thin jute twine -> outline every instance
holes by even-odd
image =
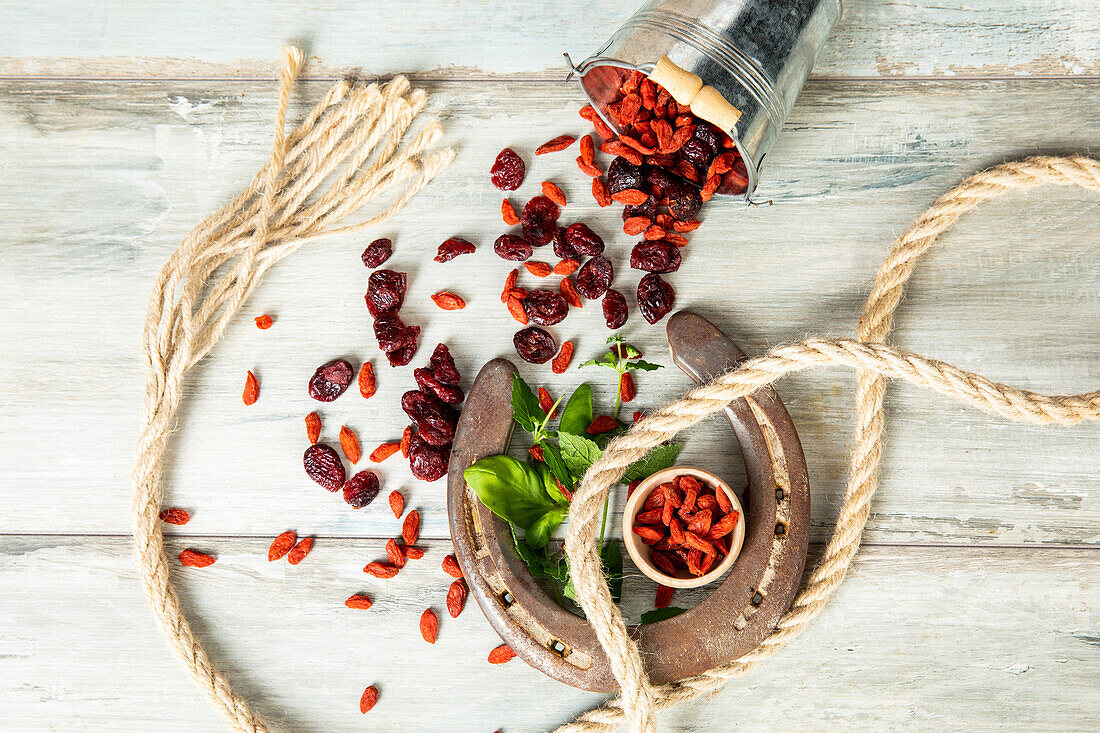
[[[1100,391],[1077,395],[1050,396],[1003,385],[951,365],[885,345],[895,311],[917,261],[962,214],[1007,193],[1045,185],[1074,186],[1100,193],[1100,161],[1080,156],[1067,157],[1035,157],[998,166],[972,176],[936,201],[898,240],[879,271],[861,317],[857,339],[810,339],[773,349],[712,380],[652,414],[609,444],[601,459],[589,469],[573,499],[565,546],[578,601],[607,653],[621,696],[557,729],[556,733],[606,733],[628,723],[634,731],[655,732],[657,712],[694,698],[715,693],[729,681],[775,653],[785,643],[802,632],[833,596],[857,551],[877,484],[884,421],[883,400],[887,376],[921,386],[1013,421],[1065,425],[1100,419]],[[720,667],[670,684],[654,686],[647,679],[640,654],[605,584],[595,543],[601,506],[610,486],[620,479],[627,466],[661,443],[719,411],[729,403],[796,371],[835,365],[851,367],[858,373],[855,434],[845,498],[824,555],[785,615],[757,649]]]
[[[400,76],[381,86],[337,82],[291,134],[285,134],[285,119],[291,88],[304,62],[300,49],[284,48],[272,155],[246,189],[232,202],[191,231],[161,270],[149,305],[143,337],[146,391],[136,463],[132,476],[132,522],[136,557],[148,602],[175,655],[182,661],[196,684],[237,731],[264,732],[267,728],[215,667],[193,633],[171,581],[158,515],[162,496],[163,458],[182,396],[181,386],[187,371],[210,352],[234,316],[271,266],[316,237],[357,231],[388,220],[453,160],[451,149],[432,149],[443,132],[434,121],[412,131],[413,121],[426,104],[426,95]],[[337,228],[342,219],[372,202],[384,210],[359,223]]]

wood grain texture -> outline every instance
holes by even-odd
[[[508,0],[456,3],[445,0],[368,2],[320,0],[306,4],[282,0],[260,4],[239,0],[180,3],[80,2],[65,0],[48,3],[8,4],[0,34],[0,75],[11,77],[253,77],[274,75],[278,44],[293,39],[305,45],[312,59],[308,74],[333,77],[353,68],[380,75],[414,71],[437,77],[466,78],[513,74],[550,79],[564,77],[563,51],[579,60],[596,50],[640,4],[642,0],[609,0],[599,3],[519,3]],[[876,77],[1097,75],[1100,71],[1100,7],[1091,0],[978,0],[958,6],[929,0],[844,0],[844,14],[815,68],[816,75]]]
[[[825,728],[895,730],[919,728],[959,731],[988,728],[991,720],[1050,731],[1095,729],[1100,720],[1094,701],[1100,658],[1094,620],[1100,597],[1093,551],[1052,549],[1024,553],[958,548],[875,548],[860,553],[835,601],[802,638],[709,701],[664,716],[665,731],[726,731],[732,710],[742,724],[767,729],[781,716],[784,730],[815,731]],[[210,568],[173,570],[189,614],[215,660],[263,715],[285,730],[438,730],[442,720],[453,732],[546,730],[601,698],[559,685],[517,660],[503,666],[488,665],[486,655],[499,641],[472,601],[456,621],[447,616],[443,602],[449,578],[440,571],[441,543],[429,543],[427,556],[389,582],[366,578],[360,566],[383,555],[382,541],[318,541],[312,554],[298,567],[266,561],[266,542],[214,539],[194,545],[219,556]],[[143,603],[127,542],[117,539],[3,537],[0,541],[0,698],[5,730],[204,731],[220,729],[220,723],[168,652]],[[624,596],[628,613],[635,616],[652,602],[653,584],[631,569]],[[428,647],[417,634],[416,619],[426,606],[442,614],[438,643]],[[379,685],[380,701],[366,719],[358,713],[357,698],[367,684]],[[345,609],[342,601],[353,592],[367,592],[376,602],[368,612]],[[678,592],[675,603],[698,600]]]
[[[142,388],[138,351],[145,303],[154,274],[188,229],[241,188],[267,151],[273,92],[267,83],[188,82],[140,83],[41,81],[0,85],[0,218],[0,336],[6,348],[0,367],[0,451],[8,497],[0,532],[127,533],[128,481]],[[393,236],[396,253],[389,265],[411,272],[411,289],[403,315],[424,327],[419,365],[438,341],[448,341],[468,381],[486,359],[511,353],[512,322],[496,296],[509,266],[490,252],[499,232],[499,193],[486,181],[489,162],[506,143],[523,152],[564,131],[581,132],[575,88],[563,85],[430,83],[431,105],[460,154],[450,170],[377,234],[315,243],[274,269],[211,357],[190,380],[167,475],[168,502],[195,512],[186,534],[270,536],[290,526],[321,535],[388,536],[394,519],[382,502],[358,513],[309,482],[301,470],[305,413],[320,406],[329,442],[343,423],[356,429],[365,448],[397,438],[406,421],[397,398],[414,384],[409,369],[391,370],[380,358],[361,299],[367,279],[358,254],[372,236]],[[844,83],[812,82],[767,163],[760,193],[776,205],[748,210],[730,201],[713,204],[670,281],[678,288],[678,306],[695,308],[730,334],[749,354],[804,335],[851,335],[872,274],[897,234],[944,190],[978,168],[1020,155],[1097,146],[1097,82]],[[1084,391],[1100,384],[1100,249],[1089,233],[1100,225],[1100,202],[1076,192],[1047,190],[1010,198],[965,218],[920,267],[898,318],[896,343],[1012,383],[1046,391]],[[893,387],[882,483],[865,538],[871,543],[1095,544],[1100,536],[1100,427],[1060,429],[1010,425],[909,388]],[[822,541],[843,491],[854,382],[849,373],[829,371],[789,378],[778,385],[806,446],[814,497],[814,541]],[[620,287],[631,293],[638,278],[625,264],[633,239],[618,231],[618,210],[598,210],[568,152],[536,159],[515,202],[522,203],[546,177],[559,181],[571,199],[564,220],[585,220],[606,237]],[[323,407],[305,395],[305,382],[318,364],[338,356],[375,361],[380,393],[368,403],[352,392]],[[685,436],[685,458],[741,484],[742,471],[725,427],[716,421]],[[380,466],[385,489],[401,488],[422,512],[426,537],[446,537],[443,488],[413,481],[397,457]],[[591,304],[551,331],[577,342],[577,362],[598,353],[605,331],[598,305]],[[671,369],[638,377],[638,409],[655,408],[689,388],[688,379]],[[559,377],[525,364],[521,373],[559,393],[586,379],[597,382],[598,399],[611,393],[607,374],[574,371]],[[655,360],[668,364],[661,327],[648,327],[635,311],[623,332]],[[457,233],[479,244],[480,252],[443,265],[428,261],[438,242]],[[1056,126],[1025,126],[1003,113],[1025,103],[1047,109]],[[463,312],[441,313],[427,297],[444,286],[457,290],[471,305]],[[249,409],[239,403],[246,368],[261,379],[261,400]],[[270,331],[256,331],[250,317],[267,312],[277,319]],[[307,84],[298,109],[321,93],[324,86]]]

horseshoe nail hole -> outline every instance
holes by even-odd
[[[560,657],[564,658],[569,655],[569,649],[562,641],[554,640],[550,645],[550,651]]]
[[[777,488],[775,494],[777,502],[781,502],[785,496],[784,490],[781,488]]]
[[[778,522],[775,526],[775,536],[785,536],[787,533],[787,525],[782,522]]]
[[[764,595],[758,590],[754,590],[753,594],[750,601],[753,606],[760,606],[764,599]]]
[[[507,608],[514,604],[515,600],[513,596],[508,592],[504,591],[499,598],[502,604]]]

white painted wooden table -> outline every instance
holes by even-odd
[[[336,2],[24,3],[0,2],[0,716],[3,730],[206,731],[221,725],[164,646],[144,603],[130,556],[127,482],[142,388],[138,351],[143,311],[154,274],[188,229],[239,189],[268,153],[278,44],[299,38],[311,52],[310,80],[297,90],[298,113],[340,73],[415,73],[459,154],[454,165],[378,235],[395,239],[394,266],[412,274],[407,319],[424,326],[423,345],[448,340],[468,379],[487,358],[510,353],[511,323],[496,298],[505,268],[488,249],[499,231],[499,194],[486,183],[487,164],[504,144],[525,152],[561,132],[580,132],[578,87],[563,83],[562,50],[585,56],[633,10],[634,2]],[[361,300],[367,274],[358,261],[365,236],[313,244],[274,270],[224,340],[190,380],[169,473],[169,503],[192,510],[195,518],[169,542],[217,553],[215,567],[176,574],[190,615],[212,655],[263,715],[284,730],[526,731],[551,727],[601,699],[554,683],[517,661],[497,668],[484,661],[497,639],[473,604],[456,622],[445,616],[434,648],[418,639],[416,620],[426,605],[442,609],[446,582],[438,563],[449,550],[442,485],[417,484],[396,461],[383,465],[385,487],[402,488],[423,516],[428,557],[385,585],[360,572],[398,527],[383,502],[356,513],[306,480],[300,469],[306,379],[318,363],[343,354],[378,366],[380,395],[366,403],[352,393],[322,410],[330,439],[342,422],[357,429],[366,447],[397,437],[404,422],[396,398],[412,385],[411,372],[382,366]],[[893,387],[882,481],[859,558],[831,607],[788,649],[714,698],[666,716],[669,730],[728,730],[738,721],[767,729],[1097,730],[1100,693],[1100,428],[1043,429],[1010,425],[906,387]],[[918,0],[845,0],[846,10],[767,165],[760,195],[776,205],[751,211],[729,203],[711,205],[674,281],[680,301],[713,319],[751,352],[808,334],[850,335],[869,281],[893,238],[946,188],[988,164],[1037,152],[1100,152],[1100,8],[1090,0],[978,0],[965,6]],[[1100,202],[1075,191],[1042,191],[1005,200],[964,219],[919,268],[898,320],[897,343],[1000,379],[1044,391],[1083,391],[1100,385]],[[843,489],[853,392],[851,374],[829,371],[786,379],[779,387],[802,433],[814,489],[812,557],[819,553]],[[605,233],[618,265],[632,240],[617,231],[617,213],[592,205],[569,156],[534,160],[522,197],[553,176],[574,200],[566,212]],[[741,470],[719,422],[686,435],[685,458],[738,480]],[[289,527],[317,540],[303,565],[268,564],[264,554],[271,537]],[[639,378],[640,405],[655,407],[685,389],[687,381],[670,370]],[[596,308],[587,308],[563,324],[587,359],[606,334]],[[483,251],[444,266],[429,261],[436,244],[454,233],[473,239]],[[651,355],[662,354],[661,332],[633,314],[625,332]],[[441,286],[452,286],[471,301],[463,314],[440,313],[426,297]],[[650,606],[653,587],[635,575],[627,580],[627,610],[633,617]],[[261,377],[262,400],[246,409],[239,398],[245,368]],[[585,376],[523,369],[558,392]],[[373,682],[382,690],[378,707],[365,719],[356,709],[360,691]],[[347,612],[341,601],[360,589],[377,597],[371,612]],[[278,320],[269,332],[256,331],[249,316],[267,312]]]

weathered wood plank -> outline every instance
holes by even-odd
[[[236,192],[267,153],[273,92],[268,83],[182,82],[140,83],[8,82],[0,88],[0,312],[0,394],[0,450],[6,497],[0,532],[127,532],[129,474],[142,388],[138,351],[145,302],[154,274],[188,229]],[[777,205],[748,211],[733,203],[713,204],[686,251],[682,271],[671,276],[682,307],[694,307],[723,327],[751,353],[805,335],[852,334],[868,283],[895,236],[945,189],[985,165],[1027,153],[1095,149],[1100,121],[1096,82],[1005,82],[949,83],[812,83],[769,160],[760,194]],[[309,482],[301,472],[302,416],[316,407],[303,389],[316,364],[337,356],[375,360],[381,392],[367,403],[353,393],[322,409],[329,441],[343,422],[357,429],[366,447],[398,437],[405,422],[397,397],[414,383],[409,369],[392,371],[380,360],[361,301],[367,277],[357,257],[368,236],[316,243],[274,269],[212,357],[191,379],[168,471],[169,501],[196,511],[187,533],[271,535],[288,527],[324,535],[389,536],[395,525],[384,505],[356,513]],[[1084,234],[1100,226],[1100,204],[1078,192],[1044,191],[1015,197],[965,219],[920,269],[899,317],[898,344],[1011,382],[1052,392],[1083,391],[1100,385],[1100,271],[1097,244]],[[1009,425],[908,388],[890,392],[891,419],[880,493],[865,537],[872,542],[1095,543],[1100,537],[1098,426],[1046,429]],[[394,267],[412,273],[405,316],[424,327],[423,345],[448,340],[468,381],[487,358],[510,354],[513,324],[496,297],[508,266],[488,250],[499,232],[499,194],[485,179],[490,160],[506,144],[525,152],[562,131],[580,131],[574,87],[540,84],[431,83],[427,89],[459,154],[454,166],[377,235],[395,238]],[[794,377],[779,384],[805,442],[815,495],[814,539],[820,541],[842,495],[851,422],[852,375],[832,371]],[[557,179],[572,199],[565,220],[586,220],[607,237],[622,289],[633,289],[638,275],[625,266],[631,238],[617,232],[618,211],[596,209],[569,152],[535,159],[517,202],[536,192],[540,179]],[[442,486],[415,485],[396,457],[382,467],[386,487],[407,489],[411,505],[422,507],[428,537],[446,536]],[[686,436],[685,459],[739,478],[725,428],[716,421]],[[596,354],[606,329],[592,303],[552,331],[577,341],[579,360]],[[688,388],[685,377],[665,372],[639,376],[639,408],[653,408]],[[661,327],[648,327],[635,312],[624,332],[652,357],[666,362]],[[428,261],[437,243],[456,233],[474,240],[482,252],[441,265]],[[457,289],[471,304],[463,313],[441,313],[427,298],[442,286]],[[586,378],[584,371],[557,377],[524,365],[523,374],[559,392]],[[258,373],[263,395],[252,409],[239,404],[245,368]],[[1024,105],[1047,110],[1051,125],[1021,125],[1009,111]],[[276,327],[259,333],[250,318],[265,311],[276,315]],[[317,97],[323,85],[305,85],[303,102]],[[587,374],[608,394],[607,374]]]
[[[14,4],[6,9],[4,29],[0,29],[0,76],[141,77],[253,77],[274,75],[278,44],[293,38],[305,43],[313,60],[309,74],[332,76],[354,67],[372,75],[416,71],[438,76],[471,78],[510,73],[560,79],[564,70],[562,51],[578,60],[595,51],[640,4],[640,0],[545,4],[504,1],[457,3],[443,1],[348,3],[337,0],[320,0],[305,5],[284,1],[258,4],[237,1],[143,4],[114,1],[90,4],[69,2]],[[845,13],[817,64],[815,74],[829,76],[996,76],[1093,75],[1100,73],[1100,9],[1091,0],[1018,2],[1011,0],[983,0],[954,6],[927,0],[844,0]]]
[[[1100,599],[1094,550],[1047,550],[1026,552],[953,548],[876,548],[860,554],[832,606],[790,647],[708,701],[680,709],[664,718],[667,730],[726,730],[731,719],[766,729],[782,718],[784,730],[839,728],[983,730],[1005,725],[1046,730],[1089,730],[1100,724],[1094,698],[1100,667],[1094,619]],[[439,570],[440,542],[393,581],[367,580],[359,568],[381,552],[381,542],[322,541],[300,567],[267,563],[263,541],[222,540],[201,544],[220,556],[214,567],[175,573],[196,632],[242,694],[280,730],[346,730],[366,723],[378,730],[469,730],[545,730],[597,701],[599,697],[556,684],[519,661],[493,668],[484,657],[499,642],[474,604],[456,621],[445,615],[442,602],[449,579]],[[217,730],[220,723],[168,652],[143,601],[127,543],[118,539],[3,537],[0,542],[0,700],[6,730],[74,729],[125,731]],[[428,605],[444,613],[438,643],[430,648],[417,635],[417,618]],[[651,601],[652,584],[632,576],[625,591],[629,613],[636,614]],[[382,690],[378,706],[364,719],[357,710],[358,694],[371,682]],[[360,591],[373,595],[375,607],[362,613],[343,608],[344,597]]]

